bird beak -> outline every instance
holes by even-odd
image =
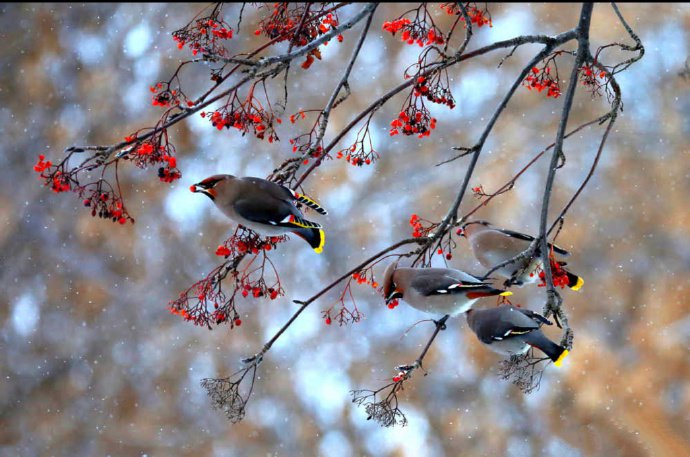
[[[399,289],[397,288],[393,290],[393,292],[385,299],[386,304],[390,303],[391,301],[395,299],[402,298],[403,296],[403,292]]]
[[[212,188],[207,188],[200,183],[196,183],[198,184],[194,184],[189,188],[191,192],[196,193],[202,193],[206,195],[213,200],[215,199],[216,195],[216,191]]]

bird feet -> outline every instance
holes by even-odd
[[[439,330],[446,330],[447,327],[445,321],[446,323],[446,318],[443,318],[439,320],[433,320],[433,321],[438,329],[439,327]]]

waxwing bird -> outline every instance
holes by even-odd
[[[511,292],[493,288],[490,284],[460,270],[440,268],[407,268],[397,267],[397,261],[388,266],[385,272],[383,286],[386,303],[398,298],[402,299],[416,309],[431,313],[456,315],[466,311],[480,298],[499,295],[504,296],[512,295]]]
[[[535,347],[542,351],[553,361],[556,366],[560,366],[563,360],[570,353],[567,349],[555,343],[546,337],[540,329],[542,324],[553,325],[550,321],[541,315],[528,309],[523,309],[512,306],[503,305],[497,307],[482,309],[469,309],[466,314],[468,324],[480,341],[493,351],[505,355],[518,355],[526,353],[530,347]]]
[[[485,221],[472,221],[465,223],[462,227],[462,233],[469,241],[473,254],[482,266],[489,269],[516,256],[527,249],[534,239],[533,236],[497,227]],[[496,270],[495,273],[507,279],[506,286],[514,284],[521,286],[526,283],[536,282],[539,278],[538,272],[542,266],[538,247],[536,254],[530,259],[523,259],[504,266]],[[582,278],[566,270],[561,268],[567,276],[567,286],[574,290],[579,290],[585,282]],[[569,256],[569,252],[555,245],[549,244],[553,249],[554,253],[564,256]],[[558,262],[559,268],[566,263]]]
[[[263,235],[274,236],[292,232],[304,239],[317,253],[321,253],[325,242],[325,234],[320,224],[306,220],[297,206],[298,203],[310,207],[325,216],[328,212],[312,199],[283,186],[264,179],[252,177],[237,177],[230,175],[214,175],[190,187],[191,192],[199,192],[207,195],[226,216],[238,223]]]

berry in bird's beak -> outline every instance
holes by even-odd
[[[189,190],[194,193],[198,192],[197,187],[197,186],[198,185],[194,184],[189,187]]]

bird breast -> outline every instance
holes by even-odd
[[[513,336],[507,339],[503,340],[494,341],[486,346],[494,352],[504,355],[520,355],[526,353],[530,347],[522,338]]]
[[[260,223],[248,220],[237,213],[233,205],[217,205],[220,210],[230,219],[264,236],[278,236],[283,235],[291,231],[289,228],[273,226],[269,224]]]

